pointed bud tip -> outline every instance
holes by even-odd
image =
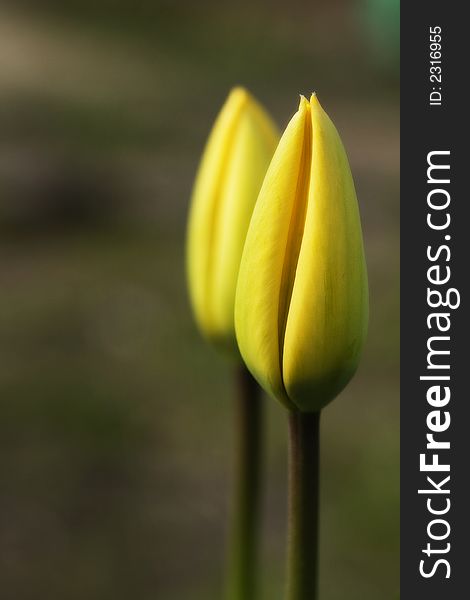
[[[316,94],[316,92],[314,92],[311,94],[310,101],[310,105],[312,109],[320,109],[321,107],[321,105]]]
[[[300,94],[300,99],[299,104],[298,111],[301,112],[309,111],[310,107],[310,105],[308,101],[304,95],[302,94]]]
[[[247,89],[242,86],[236,86],[231,89],[229,96],[229,99],[231,102],[243,104],[251,97]]]

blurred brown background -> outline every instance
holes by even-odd
[[[350,158],[361,209],[370,279],[371,308],[370,333],[360,371],[349,387],[324,411],[322,437],[321,598],[325,600],[387,600],[398,597],[399,425],[398,405],[399,265],[399,221],[398,2],[394,0],[283,2],[183,2],[96,0],[0,3],[0,593],[2,600],[205,600],[221,598],[227,506],[230,486],[233,404],[230,364],[203,342],[194,326],[187,301],[184,272],[185,224],[191,185],[206,135],[231,86],[247,85],[283,128],[297,107],[299,93],[316,92],[341,134]],[[284,410],[269,398],[262,556],[262,599],[282,599],[286,500],[286,431]]]

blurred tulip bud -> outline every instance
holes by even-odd
[[[298,111],[290,121],[280,141],[264,180],[251,221],[241,262],[236,296],[235,317],[237,339],[242,356],[251,372],[263,387],[288,407],[307,412],[319,411],[342,390],[356,370],[367,329],[368,313],[368,287],[359,213],[353,181],[345,151],[335,127],[313,94],[309,102],[302,96]]]
[[[187,266],[190,297],[196,320],[203,334],[212,341],[224,347],[236,350],[234,323],[234,304],[239,265],[250,220],[257,197],[269,164],[279,139],[279,134],[274,124],[264,110],[247,91],[241,88],[233,88],[216,120],[206,145],[193,190],[188,229],[187,252]]]

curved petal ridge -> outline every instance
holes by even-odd
[[[296,190],[291,215],[282,271],[278,315],[278,334],[280,367],[282,376],[283,357],[285,333],[290,304],[292,296],[297,268],[305,225],[310,184],[312,147],[312,123],[309,114],[304,123],[304,130],[303,143]],[[311,105],[302,97],[301,101],[309,111]]]
[[[243,89],[237,88],[231,93],[231,97],[228,102],[232,112],[231,120],[225,133],[226,137],[226,142],[223,148],[223,156],[219,157],[221,168],[218,173],[218,178],[214,188],[212,211],[210,222],[208,248],[210,249],[206,257],[206,272],[207,274],[205,295],[207,306],[211,306],[208,301],[211,297],[211,290],[213,283],[213,275],[216,252],[217,238],[219,234],[219,230],[218,225],[223,208],[220,201],[227,177],[230,162],[229,158],[233,150],[235,143],[238,124],[243,110],[247,101],[247,94]],[[229,104],[234,103],[233,109]]]

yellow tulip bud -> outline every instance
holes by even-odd
[[[316,96],[312,95],[310,103],[302,96],[299,108],[284,132],[265,177],[249,227],[239,272],[235,310],[236,335],[241,354],[251,372],[263,387],[288,407],[307,412],[319,411],[342,390],[356,370],[367,329],[368,313],[368,288],[359,212],[353,181],[347,157],[336,129],[320,105]]]
[[[230,94],[217,118],[206,145],[193,190],[188,228],[187,253],[187,270],[191,303],[198,325],[205,336],[221,346],[236,349],[234,322],[234,307],[237,277],[244,243],[254,205],[271,159],[279,139],[278,130],[264,110],[247,91],[241,88],[234,88]]]

